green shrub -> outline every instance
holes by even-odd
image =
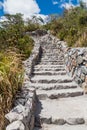
[[[59,36],[60,40],[64,40],[67,35],[68,32],[63,29],[58,33],[58,38]]]
[[[54,20],[49,22],[50,23],[45,26],[47,29],[47,27],[51,30],[52,34],[58,37],[59,38],[61,39],[59,40],[66,40],[66,42],[67,42],[69,46],[86,46],[87,32],[85,37],[85,34],[84,36],[82,35],[86,32],[84,31],[87,30],[87,9],[84,5],[84,3],[81,3],[79,7],[76,7],[69,10],[65,10],[63,15]],[[80,41],[82,42],[79,42]]]
[[[18,39],[18,47],[20,51],[20,53],[24,54],[27,59],[29,57],[31,52],[33,48],[33,40],[27,35],[26,35],[22,38]]]

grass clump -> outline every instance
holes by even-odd
[[[7,51],[3,53],[2,51],[0,54],[0,118],[1,120],[0,125],[0,129],[4,129],[3,128],[5,124],[5,120],[4,115],[10,110],[12,106],[12,102],[15,95],[19,88],[20,89],[22,87],[23,77],[23,72],[22,65],[21,61],[20,56],[17,52],[18,51],[14,51],[14,52],[11,50],[5,50]]]

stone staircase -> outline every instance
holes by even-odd
[[[37,108],[35,114],[35,120],[36,118],[35,126],[34,130],[87,130],[87,124],[86,126],[87,120],[87,96],[85,95],[84,94],[83,90],[74,82],[72,77],[71,77],[66,73],[66,69],[64,59],[64,54],[60,47],[54,43],[45,43],[42,47],[43,51],[42,55],[41,60],[34,68],[34,70],[33,75],[31,79],[30,86],[36,89],[37,97],[38,97],[37,104]]]

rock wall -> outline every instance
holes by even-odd
[[[40,43],[35,42],[34,48],[31,55],[30,54],[30,58],[27,59],[27,60],[23,62],[25,71],[24,76],[24,81],[23,86],[21,92],[18,92],[15,98],[16,99],[14,104],[14,108],[7,114],[5,116],[8,121],[9,121],[9,125],[6,128],[6,130],[33,130],[34,124],[34,115],[36,103],[36,94],[35,90],[29,87],[29,85],[30,77],[31,77],[34,65],[38,63],[41,53],[41,48]]]
[[[86,88],[87,90],[87,48],[67,48],[65,51],[65,57],[66,67],[68,74],[70,74],[81,87],[83,87],[85,92],[87,91]]]

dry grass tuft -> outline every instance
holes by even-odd
[[[23,79],[23,72],[21,58],[19,57],[22,57],[18,54],[16,49],[14,49],[14,51],[11,49],[10,49],[4,53],[0,53],[0,130],[2,130],[5,124],[5,120],[4,115],[11,109],[12,105],[12,101],[18,89],[20,89],[22,85]]]

